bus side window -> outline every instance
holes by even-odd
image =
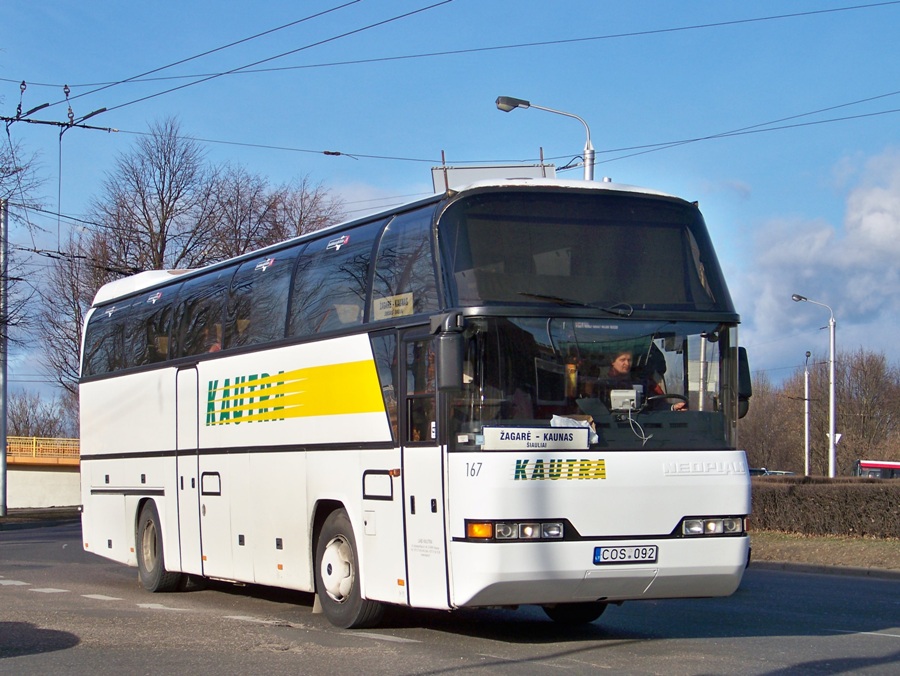
[[[264,257],[252,259],[242,264],[236,273],[232,285],[228,308],[227,334],[225,338],[227,348],[245,345],[256,345],[284,338],[290,278],[297,250],[277,251]]]
[[[420,443],[433,442],[436,438],[436,370],[434,345],[432,340],[410,342],[406,346],[407,424],[407,443]]]
[[[223,345],[223,326],[227,284],[234,272],[234,268],[227,268],[213,275],[185,282],[180,295],[182,299],[176,314],[176,329],[172,336],[178,340],[173,355],[180,357],[220,351]]]
[[[397,216],[389,223],[382,236],[377,254],[370,313],[371,320],[375,321],[432,312],[438,309],[437,289],[431,239],[433,207]]]
[[[302,336],[330,331],[361,324],[363,320],[362,309],[366,300],[369,264],[374,241],[385,221],[379,221],[365,224],[353,229],[321,238],[310,243],[300,257],[294,279],[291,296],[291,311],[288,333],[292,336]]]
[[[395,332],[385,335],[379,335],[371,337],[371,343],[386,411],[392,434],[392,438],[396,441],[398,437],[399,425],[397,391],[399,384],[397,358],[397,338]]]
[[[173,307],[172,302],[176,295],[177,287],[168,287],[139,297],[130,307],[126,323],[125,350],[126,367],[139,366],[165,361],[168,353],[168,338]]]
[[[124,353],[125,349],[124,336],[124,315],[123,308],[115,306],[95,310],[89,321],[85,336],[83,376],[101,375],[122,369],[125,365]]]

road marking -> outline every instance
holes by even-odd
[[[417,640],[386,635],[376,634],[365,632],[347,632],[348,635],[363,637],[390,642],[405,643],[421,643],[421,641]]]
[[[113,597],[101,594],[86,594],[82,597],[96,600],[109,601],[119,601],[123,599],[117,597]]]
[[[900,638],[900,634],[893,634],[885,632],[878,632],[856,631],[832,629],[833,632],[838,633],[848,634],[865,635],[886,637],[893,638]]]
[[[225,619],[230,619],[240,621],[266,625],[281,626],[289,627],[293,625],[289,622],[281,620],[275,620],[252,617],[253,616],[225,616]]]
[[[189,609],[177,608],[173,608],[165,606],[161,604],[153,603],[148,604],[137,604],[138,607],[143,609],[158,610],[176,611],[181,612],[185,612]]]
[[[68,593],[69,590],[54,588],[32,588],[28,590],[30,591],[42,593]]]
[[[14,580],[0,579],[0,586],[26,586],[30,584],[30,583]]]

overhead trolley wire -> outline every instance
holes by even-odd
[[[99,92],[112,87],[131,82],[138,81],[144,82],[146,76],[210,55],[253,40],[337,11],[358,3],[363,0],[350,0],[349,2],[330,8],[282,25],[241,39],[171,63],[119,81],[107,83],[102,83],[95,89],[75,95],[63,100],[50,104],[52,106]],[[157,79],[167,79],[165,78],[153,78]]]
[[[309,49],[360,33],[448,4],[454,0],[440,0],[439,2],[414,10],[327,38],[308,44],[298,48],[220,73],[213,74],[198,80],[142,97],[120,104],[108,107],[106,113],[115,110],[200,84],[224,76],[240,72],[248,68],[275,60]]]
[[[796,18],[824,14],[861,10],[900,4],[900,0],[888,0],[883,2],[766,16],[672,27],[585,37],[458,49],[402,55],[269,68],[253,68],[253,66],[285,56],[307,48],[302,48],[229,71],[216,73],[202,73],[149,78],[144,76],[200,57],[278,30],[293,24],[289,24],[174,63],[122,81],[101,83],[84,83],[69,86],[76,87],[105,87],[132,82],[145,82],[203,78],[208,79],[229,75],[237,75],[376,63],[507,50],[582,43],[586,42],[650,36],[655,35]],[[29,82],[32,86],[61,87],[57,84]],[[0,77],[0,81],[16,82],[20,81]],[[420,11],[424,11],[432,7],[427,7]],[[336,36],[333,40],[345,36]]]

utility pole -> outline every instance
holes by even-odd
[[[7,516],[7,414],[8,316],[8,201],[0,199],[0,516]],[[59,181],[61,186],[61,151],[62,137],[65,131],[74,127],[84,129],[105,131],[109,133],[118,132],[118,128],[100,127],[83,124],[86,120],[108,110],[104,107],[76,119],[70,106],[68,112],[68,122],[30,119],[30,115],[51,105],[44,103],[29,110],[23,114],[19,102],[16,117],[0,116],[0,120],[6,123],[7,132],[12,124],[18,122],[59,127],[60,157],[59,163],[60,171]],[[24,94],[27,84],[23,81],[20,86],[20,92]],[[69,96],[69,89],[67,85],[64,89],[67,101]],[[58,221],[58,239],[59,237],[59,219]]]
[[[810,436],[810,421],[809,398],[809,359],[811,355],[811,351],[806,351],[806,359],[804,373],[804,412],[805,466],[804,476],[810,476],[810,448],[809,444]]]
[[[8,323],[8,201],[0,198],[0,516],[7,516],[7,371]]]

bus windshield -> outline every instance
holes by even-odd
[[[733,307],[700,212],[694,205],[678,200],[615,192],[586,191],[582,193],[508,189],[503,192],[478,192],[453,202],[439,219],[439,231],[449,304],[464,307],[546,301],[563,304],[627,310],[733,312]]]
[[[481,450],[485,427],[532,427],[592,425],[591,445],[612,450],[689,448],[698,449],[735,448],[736,378],[734,328],[707,322],[679,322],[549,317],[467,318],[463,388],[451,398],[450,437],[457,450]]]

